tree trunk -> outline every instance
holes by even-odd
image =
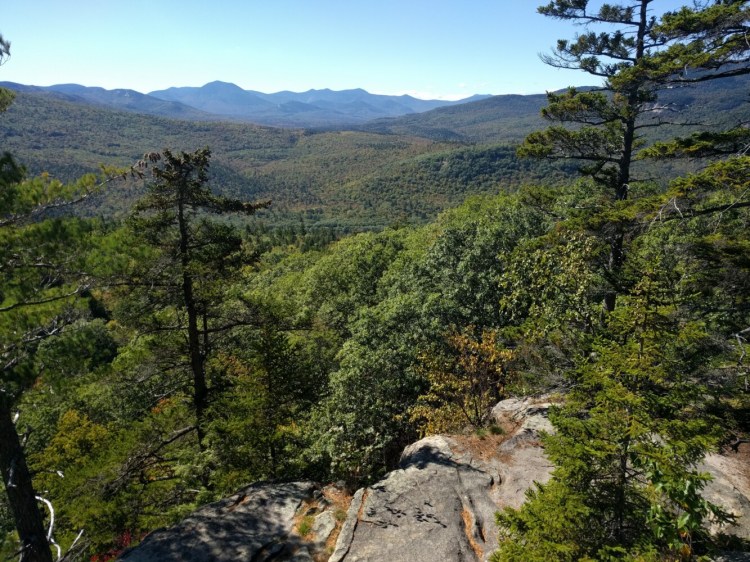
[[[636,137],[636,118],[638,105],[642,102],[639,98],[639,86],[629,89],[627,103],[627,113],[623,122],[624,127],[622,155],[619,162],[617,179],[614,188],[615,201],[625,201],[628,197],[631,168]],[[624,246],[624,228],[618,223],[610,245],[610,251],[608,267],[609,273],[615,283],[620,274],[625,261]],[[645,40],[648,28],[648,0],[641,0],[638,29],[636,36],[636,46],[635,59],[637,65],[643,58],[645,53]],[[607,312],[612,312],[616,306],[617,288],[615,287],[605,295],[604,308]]]
[[[42,514],[38,504],[22,446],[12,419],[12,412],[9,398],[0,391],[0,468],[9,504],[20,540],[22,551],[20,561],[25,562],[53,562],[52,554],[46,536]]]
[[[193,279],[190,270],[189,235],[185,218],[183,204],[179,201],[178,208],[178,221],[180,236],[180,253],[182,272],[182,288],[184,302],[188,319],[188,349],[193,380],[193,401],[196,418],[196,430],[200,450],[204,451],[205,425],[205,412],[208,401],[208,392],[205,371],[205,358],[201,344],[200,331],[198,325],[198,312],[194,294]]]

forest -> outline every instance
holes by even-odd
[[[734,516],[700,496],[708,477],[697,468],[705,454],[749,439],[750,235],[750,118],[745,77],[750,75],[750,3],[745,0],[715,0],[650,17],[651,0],[612,3],[590,12],[586,0],[555,0],[539,8],[540,15],[585,24],[577,37],[558,41],[546,64],[588,72],[603,87],[550,92],[536,125],[499,142],[482,119],[471,138],[459,106],[449,108],[460,143],[443,136],[445,123],[403,136],[410,119],[356,131],[298,131],[229,124],[191,124],[134,116],[143,131],[170,130],[175,146],[154,151],[122,126],[122,138],[89,138],[106,165],[94,174],[75,155],[88,148],[71,143],[75,126],[41,117],[50,105],[0,88],[0,123],[15,111],[44,133],[38,142],[56,150],[25,148],[6,125],[0,162],[0,462],[5,492],[0,499],[0,559],[109,561],[153,531],[253,481],[342,481],[351,489],[375,481],[394,467],[403,448],[424,435],[491,431],[488,410],[505,396],[555,396],[545,451],[555,468],[552,480],[529,491],[524,506],[497,513],[500,545],[492,561],[703,560],[717,550],[750,550],[748,545],[708,528],[731,523]],[[249,177],[230,162],[252,148],[263,152]],[[726,104],[725,112],[673,103],[681,95]],[[181,128],[205,132],[195,147],[180,146]],[[746,99],[723,99],[716,91],[740,83]],[[10,42],[0,37],[0,61],[10,55]]]

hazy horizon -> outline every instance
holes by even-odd
[[[548,67],[538,59],[539,53],[548,52],[558,38],[569,38],[582,28],[536,14],[537,2],[468,0],[460,4],[446,0],[382,0],[376,3],[335,0],[277,0],[270,2],[175,0],[118,2],[95,0],[81,0],[73,7],[55,0],[36,0],[32,3],[11,3],[3,8],[1,34],[12,43],[12,56],[0,69],[0,80],[42,86],[69,83],[108,89],[130,89],[143,93],[174,87],[198,87],[216,80],[237,84],[241,89],[272,93],[282,91],[304,92],[313,89],[345,90],[359,88],[374,94],[412,96],[421,99],[461,100],[473,95],[535,94],[570,86],[597,85],[591,75]],[[654,1],[655,14],[689,3],[674,0]]]

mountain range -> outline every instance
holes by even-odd
[[[539,112],[546,103],[546,94],[518,95],[477,95],[456,101],[418,99],[408,95],[396,96],[372,94],[362,89],[336,91],[324,89],[301,92],[282,91],[270,94],[244,89],[232,83],[214,81],[199,87],[174,87],[145,94],[129,89],[109,90],[72,84],[61,84],[43,87],[4,82],[0,85],[13,90],[77,104],[186,121],[229,121],[286,128],[329,130],[354,129],[377,133],[419,136],[438,141],[479,143],[488,142],[516,142],[522,140],[527,133],[544,126]],[[723,120],[733,115],[746,113],[747,81],[742,76],[703,85],[699,88],[676,88],[660,92],[659,102],[666,113],[688,109],[691,114],[709,115]],[[670,134],[680,134],[668,128]]]
[[[329,89],[311,90],[300,93],[285,91],[270,94],[249,90],[244,90],[234,84],[219,81],[215,81],[200,87],[177,87],[148,93],[154,98],[181,103],[214,114],[272,126],[315,127],[326,127],[357,124],[379,118],[426,112],[439,107],[460,104],[486,98],[491,96],[473,96],[459,101],[423,100],[407,95],[396,96],[372,94],[362,89],[335,91]]]
[[[380,228],[398,219],[422,221],[474,194],[491,193],[541,181],[550,186],[575,175],[575,165],[516,158],[515,147],[529,132],[546,127],[539,110],[546,102],[545,95],[501,96],[337,127],[330,122],[311,128],[282,128],[257,125],[236,117],[228,118],[175,101],[126,90],[109,90],[70,85],[45,88],[5,84],[19,92],[14,102],[0,120],[1,148],[13,154],[34,174],[45,172],[68,181],[99,168],[99,164],[128,167],[146,152],[164,149],[187,150],[208,146],[212,149],[212,185],[220,192],[248,200],[273,200],[272,210],[264,213],[275,224],[295,222],[302,214],[309,223],[351,229]],[[676,88],[662,92],[652,117],[663,125],[645,129],[647,142],[687,134],[710,123],[720,129],[750,122],[750,76],[740,76],[689,88]],[[121,186],[90,202],[89,213],[105,216],[126,211],[137,192]],[[370,94],[356,90],[345,93],[322,90],[299,94],[285,93],[288,104],[324,103],[326,96],[352,104]],[[639,175],[662,181],[689,172],[696,164],[680,161],[648,165]],[[213,111],[231,111],[231,100],[248,99],[249,95],[239,88],[213,84],[224,96],[222,102],[205,97]],[[255,97],[257,112],[268,111],[270,101]],[[676,125],[680,121],[694,126]]]
[[[4,82],[0,85],[16,91],[46,94],[67,101],[94,105],[138,113],[191,121],[212,121],[229,120],[281,127],[304,128],[337,128],[357,125],[379,118],[389,118],[424,112],[440,107],[457,105],[492,97],[477,95],[459,101],[423,100],[407,95],[395,96],[372,94],[362,89],[335,91],[329,89],[311,90],[300,93],[285,91],[270,94],[244,89],[232,83],[215,81],[200,87],[175,87],[145,94],[129,89],[108,90],[98,87],[88,87],[76,84],[61,84],[43,87]]]

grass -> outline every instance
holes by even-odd
[[[300,536],[305,537],[311,534],[314,522],[314,518],[311,516],[306,516],[301,519],[298,525],[298,532]]]

